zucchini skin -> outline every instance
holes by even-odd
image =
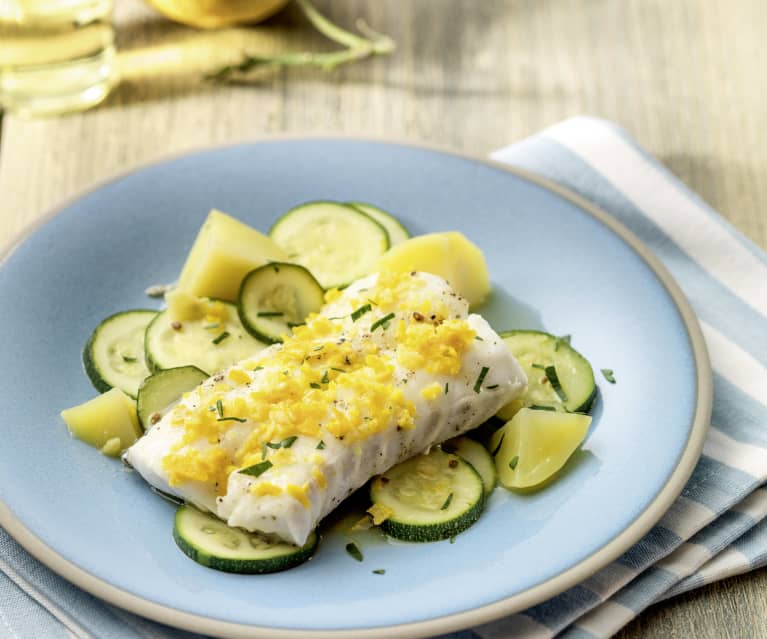
[[[381,242],[375,251],[375,255],[382,255],[391,247],[390,236],[385,226],[368,214],[354,206],[340,201],[326,200],[307,201],[292,208],[277,219],[268,232],[269,237],[286,252],[291,252],[281,243],[282,229],[295,223],[291,218],[297,215],[307,215],[306,210],[318,206],[327,206],[337,208],[346,215],[351,214],[365,220],[368,226],[374,229],[379,236]],[[368,264],[370,268],[352,272],[330,273],[336,277],[326,277],[325,268],[320,269],[317,265],[303,259],[297,261],[309,270],[325,290],[336,288],[341,289],[346,287],[356,280],[369,274],[375,263]],[[311,221],[303,220],[303,225],[311,225]]]
[[[451,538],[472,526],[479,518],[484,508],[485,502],[484,496],[467,511],[455,519],[442,523],[427,525],[413,525],[397,521],[393,518],[388,519],[381,524],[382,531],[392,537],[403,541],[416,542],[433,542]]]
[[[271,269],[275,269],[279,272],[284,271],[288,272],[292,271],[297,274],[299,279],[304,278],[303,286],[313,288],[319,302],[318,306],[310,305],[313,309],[308,312],[319,312],[324,302],[324,290],[316,279],[307,268],[298,264],[283,262],[272,262],[251,271],[244,277],[241,283],[236,304],[237,311],[241,324],[250,335],[266,344],[282,343],[282,339],[259,328],[258,317],[252,317],[252,309],[248,308],[246,297],[250,288],[257,284],[260,277]],[[290,331],[289,325],[285,325],[286,331]],[[282,277],[276,279],[285,279],[284,272]],[[304,321],[305,317],[300,317],[301,321]],[[305,294],[306,290],[300,292]],[[288,275],[288,280],[292,276]]]
[[[174,519],[173,536],[174,540],[181,551],[190,558],[201,565],[215,570],[238,574],[266,574],[290,569],[308,560],[314,553],[317,547],[319,538],[316,532],[311,533],[305,545],[294,552],[280,556],[261,559],[236,559],[219,557],[207,552],[195,545],[188,542],[179,529],[184,526],[178,524],[184,515],[184,510],[190,506],[181,506],[177,511]]]
[[[163,377],[171,380],[180,373],[185,374],[188,378],[197,376],[197,383],[193,386],[185,385],[179,389],[178,398],[185,392],[189,391],[209,377],[208,374],[197,367],[189,364],[188,366],[176,367],[155,372],[145,379],[139,387],[137,399],[137,408],[140,425],[146,430],[151,425],[150,420],[150,416],[153,412],[161,410],[168,406],[157,406],[153,405],[152,387],[160,382]]]
[[[93,356],[93,347],[102,326],[106,323],[126,314],[138,313],[151,313],[157,315],[158,311],[155,309],[132,309],[115,313],[103,319],[93,331],[90,335],[83,348],[82,355],[82,359],[85,372],[94,387],[98,392],[103,393],[110,390],[114,387],[104,380],[97,364]],[[147,368],[151,369],[149,362],[145,356],[145,361]],[[126,394],[136,400],[136,395],[126,392]],[[149,323],[154,322],[154,317]]]
[[[92,349],[98,329],[98,327],[90,336],[83,349],[82,358],[85,372],[95,389],[101,393],[111,390],[112,386],[103,380],[93,359],[92,354]],[[147,366],[151,369],[148,362]]]
[[[590,393],[579,405],[568,410],[570,412],[587,413],[591,410],[594,401],[597,395],[597,387],[595,378],[593,372],[593,368],[588,360],[578,351],[567,343],[566,348],[568,349],[585,364],[585,368],[590,372],[590,381],[592,388]],[[517,329],[507,331],[499,332],[499,336],[503,339],[510,337],[527,335],[534,336],[541,336],[549,338],[554,341],[559,340],[559,337],[548,332],[529,329]]]
[[[477,521],[484,509],[487,496],[482,478],[476,468],[456,454],[449,454],[454,458],[460,460],[471,481],[475,483],[478,489],[477,500],[461,513],[456,515],[447,514],[443,520],[430,523],[409,523],[405,521],[401,510],[399,520],[395,507],[390,503],[386,505],[393,510],[392,515],[381,524],[382,531],[392,537],[403,541],[414,542],[432,542],[450,538],[464,531]],[[374,481],[370,487],[370,499],[375,504],[385,502],[376,498],[377,493],[384,494],[388,489]],[[439,454],[449,455],[440,451],[435,451]]]

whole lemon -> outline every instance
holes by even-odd
[[[170,19],[188,25],[205,29],[212,29],[244,23],[253,23],[263,20],[272,15],[285,6],[290,0],[147,0],[148,4]]]

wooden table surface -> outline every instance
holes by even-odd
[[[422,0],[317,0],[318,6],[338,22],[351,27],[357,17],[395,38],[399,46],[394,56],[367,61],[328,74],[307,70],[269,73],[254,84],[223,86],[203,81],[203,72],[237,59],[242,51],[261,52],[330,47],[291,7],[260,27],[205,33],[170,24],[134,0],[118,0],[116,16],[123,81],[103,105],[91,112],[31,122],[5,115],[0,140],[0,244],[5,242],[51,207],[96,181],[172,152],[279,132],[333,132],[405,138],[483,154],[567,117],[584,113],[610,118],[627,128],[644,146],[756,243],[767,249],[767,85],[764,65],[767,4],[764,0]],[[659,638],[767,637],[767,570],[718,583],[652,608],[618,635],[620,639]]]

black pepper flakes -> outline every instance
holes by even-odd
[[[182,325],[181,322],[177,321],[173,321],[170,325],[172,329],[176,331],[180,331],[182,329]]]

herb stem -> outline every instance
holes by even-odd
[[[228,80],[237,73],[245,73],[257,67],[294,67],[299,66],[319,68],[326,71],[330,71],[341,65],[373,56],[390,54],[397,47],[391,38],[375,31],[362,21],[357,21],[357,27],[362,35],[357,35],[335,24],[317,10],[311,0],[295,0],[298,6],[306,18],[316,30],[329,39],[345,48],[338,51],[320,53],[302,52],[291,52],[267,56],[247,56],[238,64],[223,67],[212,73],[208,78],[215,80]]]

